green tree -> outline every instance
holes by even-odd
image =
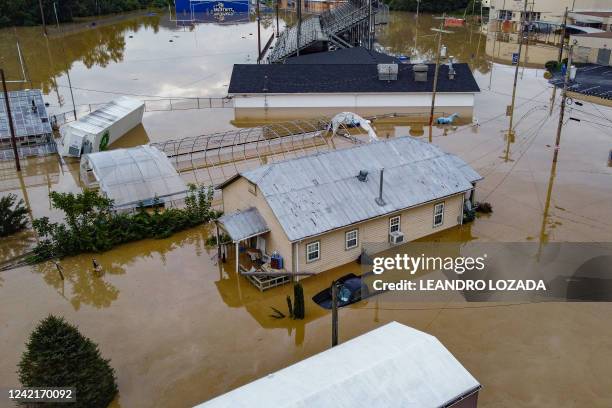
[[[68,323],[64,319],[50,315],[39,323],[30,336],[18,367],[19,379],[23,387],[76,387],[76,402],[68,405],[77,408],[106,408],[118,392],[114,370],[109,364],[109,360],[102,358],[97,345],[80,333],[76,327]],[[42,403],[37,405],[48,407],[61,407],[67,404],[60,404]]]
[[[9,194],[0,198],[0,237],[4,237],[26,228],[27,224],[27,217],[28,211],[24,204],[24,202],[21,198],[18,202],[16,194]]]
[[[185,208],[161,208],[161,203],[156,198],[152,212],[142,206],[133,213],[118,213],[113,210],[113,201],[94,191],[86,190],[79,194],[51,192],[50,196],[53,207],[64,212],[64,222],[54,224],[46,217],[34,220],[33,225],[40,239],[34,250],[35,257],[31,261],[42,261],[52,258],[88,252],[102,252],[120,244],[146,238],[165,238],[176,232],[205,223],[218,217],[219,213],[211,208],[213,188],[191,185],[185,201]]]

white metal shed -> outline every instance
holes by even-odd
[[[188,188],[186,184],[172,165],[166,155],[154,147],[147,145],[126,149],[119,149],[88,154],[82,157],[80,168],[80,176],[83,183],[89,188],[99,188],[104,195],[114,200],[115,209],[130,209],[142,205],[151,205],[156,197],[162,203],[166,204],[185,199]]]
[[[425,408],[430,407],[476,407],[480,384],[435,337],[396,322],[392,322],[342,344],[199,405],[198,408],[273,407],[277,408],[298,407],[338,408],[381,407]]]
[[[60,154],[66,156],[79,157],[84,154],[106,150],[108,146],[116,141],[132,129],[142,122],[144,110],[144,101],[122,96],[104,105],[76,121],[64,125],[60,128],[61,138]]]

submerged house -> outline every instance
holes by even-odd
[[[392,322],[381,327],[229,392],[197,406],[199,408],[246,407],[252,406],[273,407],[318,407],[357,408],[361,407],[448,408],[476,408],[481,385],[436,337],[396,322]]]
[[[356,47],[337,51],[306,55],[289,59],[285,64],[238,64],[234,65],[228,92],[234,103],[236,122],[263,119],[276,119],[320,116],[322,112],[331,115],[345,111],[351,111],[363,116],[393,113],[413,114],[428,118],[432,97],[435,64],[402,64],[393,57]],[[464,121],[472,121],[475,94],[480,91],[468,64],[448,64],[440,65],[437,86],[435,116],[446,116],[456,111]]]
[[[437,146],[408,137],[398,137],[340,150],[334,150],[265,165],[256,169],[240,173],[218,186],[222,191],[224,216],[218,220],[218,225],[236,246],[242,245],[248,253],[260,254],[265,271],[275,254],[282,259],[282,268],[298,273],[306,272],[317,273],[357,260],[362,251],[362,243],[386,243],[390,246],[417,239],[462,223],[465,201],[474,201],[475,184],[483,178],[460,158],[444,152]],[[250,262],[243,262],[239,255],[237,268],[251,270]]]

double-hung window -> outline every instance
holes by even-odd
[[[316,261],[320,259],[320,241],[316,241],[310,243],[306,245],[306,261],[308,262],[312,262]]]
[[[355,248],[358,246],[358,231],[359,230],[356,229],[349,231],[348,230],[345,234],[345,249],[347,250]]]
[[[437,227],[442,225],[444,221],[444,202],[440,203],[439,203],[434,206],[434,212],[433,227]]]
[[[400,225],[401,217],[399,216],[394,216],[389,219],[389,232],[391,233],[400,231]]]

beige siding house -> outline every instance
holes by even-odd
[[[270,164],[236,175],[219,186],[222,191],[224,216],[217,222],[220,229],[229,235],[232,242],[250,254],[254,261],[259,254],[262,261],[253,263],[237,258],[243,270],[254,270],[260,267],[270,271],[271,257],[275,253],[282,257],[284,269],[296,273],[319,273],[357,260],[368,243],[383,244],[386,248],[423,237],[460,224],[467,201],[473,202],[475,185],[482,177],[459,158],[444,152],[434,145],[407,136],[357,146],[352,148],[326,152]]]

